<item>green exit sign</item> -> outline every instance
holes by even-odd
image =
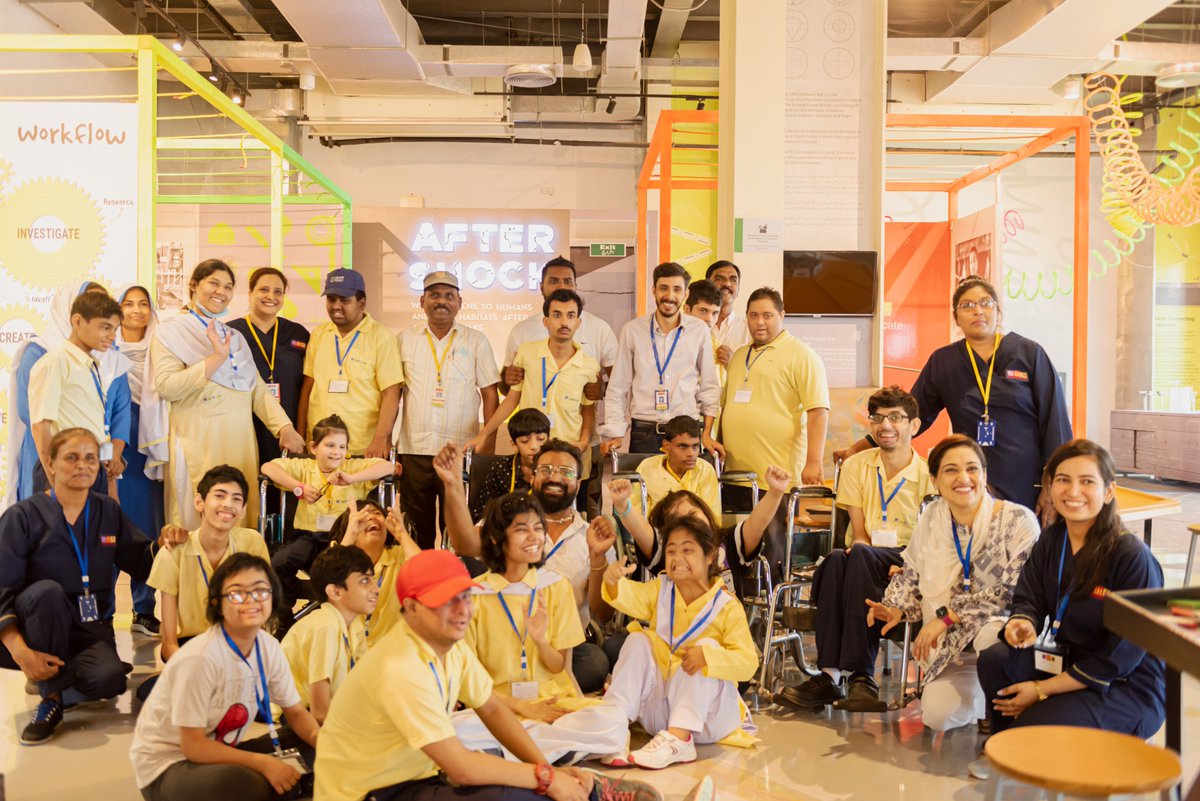
[[[590,257],[625,257],[626,253],[626,245],[623,243],[590,243]]]

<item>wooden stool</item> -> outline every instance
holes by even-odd
[[[990,801],[1000,801],[1004,781],[1015,780],[1048,791],[1051,798],[1061,800],[1064,794],[1100,798],[1121,794],[1159,793],[1162,801],[1173,801],[1178,798],[1176,788],[1181,776],[1181,762],[1175,753],[1148,744],[1133,736],[1089,728],[1062,726],[1032,726],[1012,728],[992,736],[985,743],[984,752],[992,767],[984,797]]]

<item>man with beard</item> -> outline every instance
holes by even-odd
[[[602,450],[607,453],[619,447],[628,430],[630,453],[657,453],[660,449],[665,425],[673,417],[685,415],[704,422],[703,445],[724,457],[724,450],[711,436],[713,422],[720,409],[720,390],[709,329],[701,319],[681,314],[690,276],[683,267],[673,262],[657,265],[653,273],[653,290],[656,309],[653,314],[636,318],[625,325],[620,334],[617,357],[606,396],[605,422],[601,428]]]
[[[727,368],[733,352],[750,341],[746,317],[734,310],[734,304],[739,294],[740,282],[740,270],[736,264],[726,260],[719,260],[710,265],[707,269],[705,277],[717,287],[721,294],[722,300],[720,312],[711,329],[717,341],[716,356],[717,362],[723,367]]]
[[[567,579],[571,583],[584,630],[588,628],[591,618],[587,592],[589,575],[587,533],[588,524],[574,507],[582,464],[580,450],[565,441],[553,439],[546,442],[534,459],[532,494],[542,507],[546,522],[546,552],[544,567]],[[481,550],[480,528],[471,518],[462,481],[462,453],[454,444],[447,444],[433,460],[433,466],[445,487],[445,512],[446,528],[453,550],[461,557],[479,557]],[[601,689],[609,668],[608,659],[598,646],[586,643],[573,648],[572,669],[581,690],[586,693]]]
[[[400,486],[402,511],[415,530],[417,542],[423,550],[435,547],[440,499],[443,519],[446,505],[444,487],[433,469],[433,458],[443,443],[468,441],[478,433],[481,403],[484,419],[490,419],[498,407],[497,387],[499,376],[493,353],[484,333],[455,322],[462,303],[457,276],[441,270],[427,274],[420,302],[428,324],[403,331],[397,337],[406,379],[397,445],[401,467]],[[462,488],[460,477],[449,482]]]

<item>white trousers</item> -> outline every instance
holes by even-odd
[[[523,720],[523,725],[535,743],[551,763],[568,754],[579,753],[600,756],[627,752],[629,740],[628,718],[617,708],[605,703],[567,713],[551,724],[539,721]],[[516,760],[515,756],[502,746],[475,712],[469,709],[452,714],[452,721],[459,739],[468,750],[500,749],[508,760]]]
[[[742,725],[742,714],[736,684],[732,681],[709,678],[699,673],[690,675],[680,668],[668,679],[664,679],[654,659],[650,636],[640,631],[630,635],[623,646],[604,700],[604,705],[620,709],[627,721],[638,720],[651,736],[671,726],[691,731],[697,743],[711,743],[722,739]],[[697,640],[696,645],[718,645],[712,639]]]
[[[933,680],[923,685],[920,703],[922,718],[925,725],[935,731],[944,731],[970,724],[987,717],[986,700],[978,679],[976,664],[978,653],[996,643],[1003,623],[999,621],[992,621],[982,627],[973,641],[973,652],[965,652],[952,662]]]

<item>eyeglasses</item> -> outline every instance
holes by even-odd
[[[246,603],[248,599],[252,599],[258,602],[262,602],[271,598],[273,591],[269,588],[263,587],[250,590],[233,590],[223,595],[225,599],[236,605],[240,605]]]
[[[998,305],[997,301],[991,298],[987,298],[977,301],[962,301],[956,308],[961,311],[972,311],[978,308],[985,310],[990,310],[994,308]]]
[[[885,419],[894,424],[912,419],[908,416],[898,412],[894,412],[886,415],[876,414],[869,414],[868,421],[873,424],[877,424],[882,423]]]
[[[536,474],[548,478],[556,475],[565,479],[570,480],[575,479],[577,475],[575,468],[565,466],[543,465],[539,465],[535,471]]]

